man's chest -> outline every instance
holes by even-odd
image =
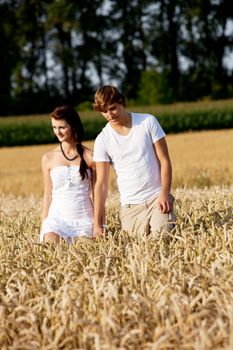
[[[129,162],[133,159],[143,157],[152,146],[152,142],[150,136],[145,132],[138,132],[135,129],[130,135],[117,137],[119,135],[113,137],[110,142],[108,148],[108,154],[112,161],[113,162],[117,162],[122,161],[126,162],[129,161]]]

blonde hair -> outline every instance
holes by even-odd
[[[126,105],[124,95],[120,93],[120,91],[114,86],[109,85],[105,85],[97,90],[94,97],[94,103],[93,105],[95,110],[101,112],[105,112],[111,104],[117,103],[120,104],[124,106]]]

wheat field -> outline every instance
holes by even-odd
[[[107,204],[109,235],[101,240],[80,239],[69,245],[63,242],[57,246],[38,243],[42,194],[42,186],[40,170],[40,156],[54,145],[0,149],[1,164],[0,205],[0,350],[53,350],[58,349],[77,350],[116,350],[169,350],[178,349],[184,350],[233,349],[233,229],[232,142],[233,130],[203,133],[168,135],[168,143],[173,163],[175,206],[177,221],[175,229],[168,235],[163,234],[144,237],[131,237],[120,230],[118,215],[119,199],[112,182]]]
[[[225,130],[176,134],[167,136],[167,141],[173,166],[173,188],[188,187],[196,187],[200,188],[209,187],[215,185],[228,185],[232,184],[233,174],[233,129]],[[39,146],[28,146],[20,147],[0,148],[0,160],[2,165],[0,169],[0,195],[5,194],[13,193],[14,195],[27,196],[31,194],[41,196],[43,192],[43,188],[41,170],[41,158],[42,154],[55,147],[54,145],[41,145]],[[115,190],[115,180],[113,172],[110,181],[110,189]],[[93,142],[84,142],[88,147],[93,148]]]

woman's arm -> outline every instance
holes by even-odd
[[[48,213],[51,202],[52,196],[52,183],[50,175],[50,170],[48,166],[48,156],[46,153],[42,158],[42,169],[44,188],[43,204],[42,215],[42,222],[48,215]]]

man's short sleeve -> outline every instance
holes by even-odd
[[[149,131],[151,135],[152,141],[154,143],[160,139],[166,136],[166,135],[164,131],[155,116],[150,115],[152,116],[149,116],[148,121],[149,127]]]
[[[101,134],[99,134],[96,139],[94,144],[94,148],[93,159],[95,162],[110,162],[110,158],[107,152],[104,141]]]

